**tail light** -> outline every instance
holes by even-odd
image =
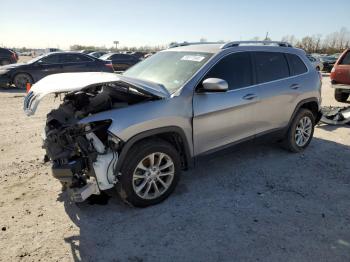
[[[110,63],[106,63],[105,66],[113,70],[114,72],[113,65],[110,61]]]
[[[18,59],[18,57],[16,53],[14,51],[12,54],[13,59],[17,61]]]

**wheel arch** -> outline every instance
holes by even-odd
[[[140,143],[145,140],[159,138],[168,142],[172,144],[179,153],[182,161],[182,168],[186,169],[191,166],[193,166],[194,161],[191,155],[190,147],[189,142],[186,137],[185,133],[180,127],[174,126],[167,127],[163,127],[145,131],[134,136],[127,141],[123,146],[120,152],[118,161],[115,170],[117,174],[120,171],[124,161],[128,153],[132,147],[138,143]]]
[[[311,111],[315,117],[315,123],[316,125],[319,121],[322,115],[320,111],[320,108],[318,100],[315,96],[314,98],[311,98],[305,99],[299,102],[296,107],[289,121],[288,126],[288,128],[291,124],[294,118],[300,109],[303,108],[307,109]]]
[[[15,77],[20,74],[24,74],[28,75],[32,80],[34,85],[35,81],[35,80],[33,76],[33,75],[28,72],[22,71],[17,71],[12,74],[10,80],[11,78],[11,82],[13,85]]]

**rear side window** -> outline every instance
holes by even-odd
[[[219,78],[224,80],[228,82],[229,88],[230,90],[244,87],[252,85],[253,82],[252,65],[249,53],[245,52],[239,52],[241,53],[236,53],[229,55],[225,57],[214,66],[207,74],[204,79],[211,78]]]
[[[49,55],[41,59],[41,61],[45,64],[52,64],[59,63],[59,55],[57,54],[52,54],[54,55]]]
[[[345,65],[350,65],[350,51],[348,51],[344,56],[341,61],[340,64]]]
[[[291,54],[286,54],[288,61],[290,69],[290,75],[293,76],[305,73],[306,71],[307,73],[307,68],[304,63],[297,55]],[[315,62],[317,60],[313,58]]]
[[[82,62],[91,61],[91,59],[86,57],[86,56],[81,55],[77,54],[61,54],[60,57],[60,62],[63,63],[77,63]]]
[[[275,52],[255,52],[255,60],[257,79],[257,83],[262,83],[289,77],[289,70],[287,62],[285,58],[284,54]]]

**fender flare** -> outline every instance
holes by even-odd
[[[308,98],[300,101],[295,108],[293,113],[289,121],[287,127],[287,131],[290,126],[293,120],[297,113],[303,105],[307,103],[314,102],[318,105],[318,115],[317,115],[315,120],[315,124],[320,120],[321,116],[320,111],[320,107],[318,99],[315,97],[311,97],[313,98]]]
[[[159,135],[166,133],[174,133],[178,134],[181,138],[183,143],[184,149],[185,159],[187,163],[187,166],[192,166],[194,161],[192,156],[191,155],[190,147],[189,142],[186,137],[185,133],[180,127],[174,126],[169,126],[167,127],[162,127],[149,130],[140,133],[134,136],[127,141],[123,146],[119,155],[119,156],[116,167],[115,168],[115,173],[118,174],[130,149],[134,145],[138,142],[146,138]]]

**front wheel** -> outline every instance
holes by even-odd
[[[315,117],[311,111],[307,109],[301,108],[294,118],[289,128],[285,139],[284,144],[287,149],[292,152],[300,152],[304,150],[308,146],[312,139],[314,131],[315,121]]]
[[[165,141],[156,139],[158,140],[148,140],[134,145],[128,154],[121,169],[121,174],[117,188],[120,196],[125,202],[134,206],[141,207],[157,204],[166,199],[174,190],[178,182],[181,170],[180,157],[175,148],[169,143]]]
[[[33,80],[30,75],[29,75],[25,73],[20,73],[16,75],[13,80],[13,84],[18,88],[25,89],[27,84],[27,83],[32,84],[33,84]]]

